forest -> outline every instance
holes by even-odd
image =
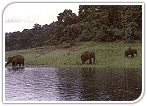
[[[79,11],[78,15],[77,15],[71,11],[73,10],[68,9],[62,10],[64,11],[58,14],[57,13],[57,17],[58,21],[54,21],[50,24],[40,25],[36,23],[33,27],[32,29],[24,29],[21,33],[20,31],[14,32],[5,33],[5,51],[21,50],[24,49],[39,47],[51,45],[56,45],[64,43],[68,43],[85,42],[89,41],[98,42],[112,42],[118,40],[124,40],[124,42],[129,42],[133,43],[137,40],[142,40],[142,5],[79,5]]]

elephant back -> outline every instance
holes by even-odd
[[[82,53],[84,54],[81,55],[81,58],[86,58],[91,57],[95,57],[95,53],[94,52],[86,51]]]
[[[15,55],[12,61],[12,62],[17,61],[23,62],[24,61],[24,57],[21,55],[17,55],[16,57]]]

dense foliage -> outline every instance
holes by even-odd
[[[65,9],[62,13],[59,13],[57,17],[58,21],[54,22],[53,21],[50,25],[46,24],[42,26],[36,23],[33,27],[32,29],[25,29],[21,32],[19,32],[5,33],[5,41],[6,51],[16,50],[21,49],[31,48],[35,47],[39,47],[47,45],[53,45],[60,44],[64,42],[72,43],[84,41],[89,41],[110,42],[114,41],[118,39],[122,40],[133,41],[142,39],[142,6],[140,5],[79,5],[79,12],[78,16],[74,13],[72,13],[72,10]],[[70,29],[69,30],[70,25],[74,25],[77,26]]]

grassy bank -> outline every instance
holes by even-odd
[[[101,43],[95,42],[89,41],[91,42],[82,42],[78,43],[76,47],[73,47],[69,49],[67,48],[62,48],[61,50],[61,47],[71,45],[69,44],[64,44],[56,46],[47,46],[36,48],[32,48],[24,50],[19,50],[7,52],[5,54],[5,61],[7,61],[7,58],[14,55],[18,55],[19,54],[24,56],[25,60],[25,66],[34,66],[53,67],[99,67],[97,68],[103,67],[103,68],[107,67],[114,68],[112,67],[125,68],[142,68],[142,44],[138,41],[135,43],[124,43],[124,41],[114,42],[108,42],[110,43],[105,42]],[[95,52],[96,56],[96,59],[94,64],[92,65],[88,65],[89,61],[86,61],[85,65],[81,65],[82,62],[81,61],[80,57],[83,52],[85,52],[86,51],[91,51]],[[137,49],[137,56],[136,58],[136,54],[134,58],[125,58],[124,53],[124,51],[129,47],[127,46],[131,46],[132,49]]]

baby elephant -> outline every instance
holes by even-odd
[[[16,68],[14,67],[17,66],[18,63],[20,67],[22,63],[23,69],[24,67],[24,57],[20,55],[16,55],[18,56],[8,57],[8,60],[5,66],[6,66],[10,63],[12,63],[12,68]]]
[[[135,53],[137,58],[137,50],[135,49],[128,49],[126,50],[125,51],[125,57],[128,57],[128,55],[131,55],[131,59],[133,57],[134,59],[134,55]]]
[[[95,53],[93,52],[88,51],[84,52],[81,56],[82,64],[86,63],[84,62],[88,60],[89,60],[89,64],[92,64],[92,57],[94,59],[93,63],[94,65],[95,59]]]

